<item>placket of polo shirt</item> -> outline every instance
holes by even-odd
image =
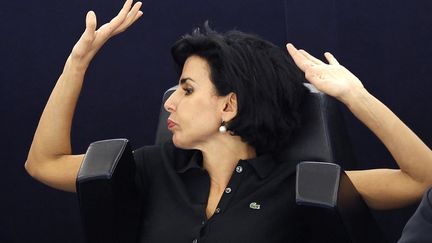
[[[210,232],[210,224],[214,221],[222,214],[227,210],[230,202],[240,185],[240,183],[243,177],[245,165],[245,161],[240,160],[236,166],[231,177],[229,182],[222,196],[214,213],[211,218],[207,220],[205,215],[205,219],[201,222],[200,239],[204,241],[206,237]],[[205,208],[204,209],[204,216],[205,214]]]
[[[237,164],[235,168],[228,184],[224,192],[221,197],[221,198],[213,215],[210,219],[211,220],[214,218],[219,216],[219,215],[224,213],[228,208],[229,204],[231,200],[235,194],[239,186],[243,176],[245,173],[244,169],[245,167],[245,161],[240,160],[238,164]],[[235,169],[239,167],[243,169],[241,170]]]

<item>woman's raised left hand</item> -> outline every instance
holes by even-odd
[[[304,72],[307,80],[323,92],[335,97],[347,105],[350,111],[378,137],[392,155],[400,169],[389,169],[385,168],[368,170],[345,171],[359,193],[365,200],[369,207],[376,209],[392,209],[407,206],[419,200],[426,189],[432,185],[432,153],[428,146],[399,119],[392,111],[376,98],[366,91],[359,79],[343,66],[339,64],[335,57],[328,52],[324,54],[328,64],[321,61],[303,50],[298,50],[291,44],[287,44],[287,49],[297,66]]]
[[[327,52],[324,55],[328,62],[328,64],[321,61],[305,51],[296,49],[291,43],[287,43],[287,49],[295,63],[305,74],[306,79],[321,91],[338,99],[344,102],[357,91],[364,90],[363,86],[360,80],[346,68],[339,63],[331,53]]]

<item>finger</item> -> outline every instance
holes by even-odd
[[[121,10],[120,10],[118,15],[126,15],[128,14],[132,7],[133,0],[126,0]]]
[[[325,58],[326,58],[329,63],[329,64],[336,65],[340,65],[336,58],[329,52],[325,52],[327,53],[324,53]]]
[[[293,58],[299,54],[297,49],[296,48],[292,43],[288,43],[286,46],[286,47],[288,51],[288,52],[293,59],[295,59]]]
[[[84,32],[80,38],[88,42],[89,42],[93,41],[95,34],[95,33],[97,22],[96,16],[94,12],[93,11],[89,11],[86,16],[86,28]]]
[[[134,20],[132,21],[134,22],[143,15],[143,12],[142,11],[138,11],[137,15],[136,15]]]
[[[298,51],[302,54],[309,60],[315,64],[320,64],[318,65],[325,64],[322,61],[317,58],[316,58],[310,54],[306,51],[304,50],[300,50]]]
[[[89,11],[86,16],[86,30],[84,31],[94,32],[96,28],[97,22],[96,16],[94,12],[93,11]]]
[[[113,31],[116,29],[123,23],[127,16],[132,6],[132,4],[133,0],[126,0],[122,8],[119,12],[118,15],[113,18],[110,22],[110,26],[112,31]]]
[[[140,11],[140,9],[142,6],[142,2],[136,2],[132,8],[129,12],[128,14],[125,22],[129,23],[133,21],[138,13],[141,12],[142,15],[142,11]]]
[[[292,58],[297,66],[303,71],[307,70],[306,69],[314,64],[294,47],[295,46],[290,43],[288,43],[287,46],[286,46],[289,53]]]
[[[135,16],[133,20],[131,22],[124,26],[123,25],[120,27],[115,31],[114,30],[114,35],[120,33],[124,31],[137,20],[143,15],[143,12],[141,11],[139,11]]]
[[[142,3],[137,1],[128,14],[126,18],[123,22],[114,32],[114,34],[120,33],[121,32],[128,28],[131,25],[140,17],[144,14],[143,13],[140,9],[142,5]]]

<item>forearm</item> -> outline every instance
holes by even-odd
[[[378,209],[387,209],[405,206],[419,199],[426,188],[432,186],[432,152],[398,117],[383,104],[364,89],[360,80],[338,62],[334,56],[329,53],[324,54],[329,63],[327,64],[314,57],[305,51],[297,50],[291,43],[286,46],[291,56],[299,68],[305,72],[306,78],[320,90],[338,99],[348,106],[352,113],[372,131],[382,141],[394,158],[401,170],[382,169],[347,171],[348,176],[370,207]]]
[[[26,164],[26,167],[37,167],[38,164],[53,160],[63,155],[70,155],[72,152],[70,138],[71,129],[73,116],[76,105],[81,89],[86,68],[82,65],[78,65],[69,57],[63,71],[56,84],[51,94],[42,114],[37,128],[35,133]]]
[[[92,11],[88,12],[86,18],[86,29],[74,47],[56,84],[50,96],[39,121],[25,165],[25,167],[29,174],[38,180],[52,187],[63,190],[70,191],[75,191],[75,182],[77,174],[84,156],[83,154],[77,155],[72,155],[70,136],[73,117],[76,106],[82,86],[85,72],[93,57],[108,39],[115,35],[124,31],[143,14],[140,10],[141,2],[137,2],[132,6],[132,0],[126,0],[118,15],[109,22],[103,25],[96,31],[96,14]]]
[[[348,107],[355,116],[362,122],[382,141],[394,158],[402,172],[407,174],[411,178],[417,182],[427,186],[432,185],[432,152],[395,114],[382,103],[364,89],[359,89],[346,96],[348,98],[341,99]]]

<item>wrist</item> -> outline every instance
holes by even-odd
[[[370,93],[362,86],[360,87],[356,87],[351,89],[342,96],[338,98],[339,100],[347,106],[350,107],[366,99],[370,96]]]
[[[89,62],[87,62],[82,59],[75,58],[71,56],[69,56],[66,62],[63,72],[70,72],[74,74],[81,75],[79,74],[84,75],[89,65]]]

